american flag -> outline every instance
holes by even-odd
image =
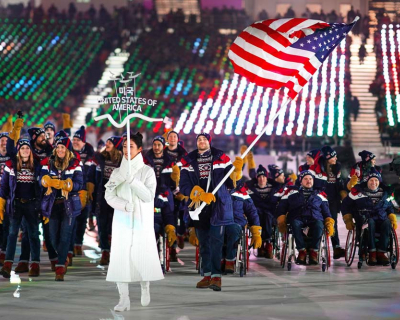
[[[350,32],[356,21],[350,24],[336,23],[331,24],[318,20],[293,18],[291,19],[273,19],[255,22],[240,33],[232,45],[228,54],[235,71],[257,85],[277,89],[284,87],[288,88],[288,96],[293,100],[327,57],[346,36]]]

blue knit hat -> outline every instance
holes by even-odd
[[[200,136],[204,136],[209,142],[210,146],[211,145],[212,139],[211,135],[207,133],[203,133],[205,132],[198,134],[196,137],[196,142]],[[178,137],[179,139],[179,136]]]
[[[371,152],[367,151],[368,150],[364,150],[358,153],[360,154],[357,154],[361,157],[362,161],[363,162],[365,163],[370,161],[376,157],[376,155]]]
[[[85,126],[81,126],[76,132],[73,137],[76,138],[80,139],[82,142],[86,143],[86,133]]]
[[[109,138],[108,137],[107,141],[111,141],[116,149],[121,150],[122,150],[123,146],[123,137],[121,136],[113,136]]]
[[[59,138],[56,143],[56,146],[60,145],[64,145],[66,148],[72,152],[73,150],[71,140],[67,137],[61,137],[63,138]]]
[[[366,180],[367,182],[372,178],[376,178],[380,181],[378,182],[382,182],[382,177],[379,171],[378,172],[375,168],[371,168],[369,172],[369,174]]]
[[[44,124],[44,128],[45,130],[49,128],[51,128],[55,133],[56,131],[56,129],[54,123],[53,123],[49,121],[48,121]]]
[[[165,146],[165,142],[166,144],[164,137],[160,136],[156,136],[153,140],[152,142],[155,143],[153,142],[157,141],[161,142],[163,146]]]
[[[9,138],[9,134],[6,132],[0,132],[0,139],[4,137]]]
[[[31,150],[31,145],[29,140],[27,139],[19,139],[17,142],[16,147],[17,153],[23,145],[27,145]]]
[[[28,129],[28,132],[30,136],[32,141],[35,142],[37,139],[42,133],[45,134],[45,130],[43,128],[33,127]]]
[[[63,130],[61,130],[57,132],[54,137],[54,143],[56,144],[59,139],[66,137],[68,137],[68,134]]]
[[[335,150],[329,146],[325,146],[321,148],[321,151],[326,160],[328,160],[336,156],[337,154]]]
[[[268,178],[273,179],[275,179],[279,177],[283,172],[282,168],[281,170],[277,165],[268,165],[268,172],[269,170]]]
[[[179,142],[179,135],[176,131],[172,130],[168,132],[167,135],[167,141],[168,139],[168,138],[171,133],[175,133],[177,136]]]
[[[307,155],[314,159],[314,161],[319,154],[320,154],[320,150],[318,149],[314,149],[312,150],[308,152],[307,152],[306,156]]]
[[[301,172],[298,177],[300,183],[301,183],[303,178],[308,175],[312,176],[313,180],[314,178],[314,174],[309,170],[305,170]]]
[[[262,175],[264,175],[266,177],[268,176],[268,172],[266,168],[261,165],[260,164],[256,172],[256,176],[257,178]]]

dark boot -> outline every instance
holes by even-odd
[[[376,251],[371,251],[369,252],[368,265],[373,266],[375,266],[377,263],[377,255]]]
[[[196,288],[208,288],[210,284],[211,278],[211,276],[205,276],[204,278],[197,283]]]
[[[213,290],[214,291],[221,291],[221,278],[219,277],[212,277],[210,283],[209,288]]]
[[[235,261],[226,261],[225,266],[225,272],[228,274],[233,274],[235,269]]]
[[[55,281],[64,281],[65,268],[62,266],[57,266],[56,269],[55,274],[56,272]]]
[[[309,264],[312,265],[318,265],[318,251],[316,251],[312,249],[311,248],[309,255]]]
[[[266,251],[264,245],[264,243],[262,243],[261,247],[258,249],[256,250],[258,250],[257,255],[257,257],[265,257],[265,253]]]
[[[266,244],[265,258],[269,259],[273,259],[273,247],[272,243],[268,242]]]
[[[343,257],[345,257],[345,249],[344,249],[340,247],[336,247],[335,249],[334,247],[334,252],[333,259],[339,259]]]
[[[29,273],[29,277],[38,277],[40,274],[40,267],[38,263],[32,263],[30,267]]]
[[[305,265],[306,263],[307,252],[304,248],[304,250],[299,250],[299,253],[297,259],[296,258],[296,263],[300,265]]]
[[[377,252],[377,264],[385,266],[387,266],[391,263],[390,262],[385,252]]]
[[[2,266],[4,264],[5,258],[5,254],[6,253],[0,252],[0,265]]]
[[[103,250],[102,255],[100,262],[100,265],[104,266],[109,264],[109,261],[110,255],[109,251],[104,251]]]
[[[14,273],[22,273],[29,272],[29,263],[27,262],[19,262],[17,266],[14,271],[16,272]]]
[[[177,236],[177,244],[180,249],[183,249],[185,245],[184,241],[184,237],[182,236]]]
[[[8,279],[9,278],[11,277],[11,271],[13,262],[7,261],[5,261],[3,266],[1,270],[0,269],[0,273],[4,276],[3,277]]]
[[[177,253],[175,248],[171,248],[170,251],[170,262],[176,262],[178,261],[177,257]]]
[[[83,255],[82,246],[80,245],[75,245],[74,248],[74,254],[77,256],[81,256]]]

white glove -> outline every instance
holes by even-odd
[[[134,204],[129,202],[125,205],[125,211],[128,212],[133,212],[134,210]]]

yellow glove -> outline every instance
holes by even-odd
[[[6,199],[0,197],[0,224],[2,224],[4,219],[4,215],[6,204]]]
[[[233,182],[234,187],[236,188],[236,182],[242,178],[243,159],[239,157],[236,157],[234,163],[233,161],[233,165],[235,169],[231,174],[230,177]]]
[[[95,187],[93,183],[89,182],[88,181],[86,185],[87,189],[88,197],[88,201],[93,201],[93,195],[94,189]]]
[[[50,176],[46,175],[42,177],[41,182],[41,183],[43,187],[47,188],[45,195],[50,195],[52,191],[52,187],[56,189],[60,189],[61,181],[62,180],[56,179],[52,179]]]
[[[325,229],[326,227],[329,236],[334,236],[335,232],[334,226],[335,222],[335,220],[329,217],[324,220]]]
[[[286,225],[287,224],[286,221],[286,216],[284,215],[280,215],[277,219],[278,229],[280,233],[286,233],[287,230]]]
[[[246,145],[242,145],[240,149],[240,153],[242,156],[245,151],[246,151],[248,147]],[[246,164],[248,161],[248,153],[243,159],[243,164]]]
[[[181,193],[177,193],[175,196],[175,200],[176,198],[178,201],[182,201],[184,200],[186,201],[190,198],[186,196],[185,196]]]
[[[345,214],[344,216],[343,214],[343,219],[345,223],[347,231],[348,229],[349,231],[354,229],[355,225],[353,221],[353,218],[352,214]]]
[[[289,175],[290,178],[292,183],[294,184],[295,183],[297,179],[297,175],[295,173],[291,173],[293,174]]]
[[[171,179],[176,183],[176,187],[180,186],[179,185],[180,177],[180,170],[179,166],[176,165],[172,167]]]
[[[395,214],[393,213],[392,213],[388,215],[388,217],[391,222],[393,229],[396,230],[397,228],[397,218]]]
[[[347,185],[348,190],[351,191],[352,188],[357,184],[358,180],[358,179],[357,175],[353,175],[350,179]]]
[[[199,246],[199,242],[196,234],[195,229],[196,228],[192,227],[188,229],[189,233],[189,243],[196,247]]]
[[[256,168],[256,164],[255,162],[253,153],[250,151],[247,156],[248,164],[248,170],[254,169]]]
[[[70,119],[70,115],[67,113],[63,113],[62,115],[63,123],[63,127],[64,131],[66,129],[71,129],[73,126],[72,121]]]
[[[342,200],[347,197],[347,193],[348,194],[345,190],[341,190],[340,192],[341,200]]]
[[[208,205],[212,202],[215,202],[216,200],[215,196],[211,193],[206,193],[201,187],[197,186],[195,186],[192,190],[190,196],[191,201],[192,200],[191,205],[190,203],[189,208],[193,207],[196,209],[200,206],[200,202],[203,201],[207,203]]]
[[[168,246],[171,247],[177,239],[177,237],[175,231],[175,227],[169,224],[167,225],[166,225],[164,229],[167,235],[168,241]]]
[[[85,190],[81,190],[77,193],[79,193],[80,201],[81,201],[82,209],[84,209],[85,208],[87,204],[88,192]]]
[[[23,122],[24,122],[23,118],[17,118],[15,122],[11,132],[9,134],[10,139],[14,140],[15,145],[16,143],[20,137],[20,133],[23,126]]]
[[[6,123],[2,126],[1,131],[2,132],[9,132],[11,131],[13,127],[13,123],[12,122],[13,116],[10,115],[7,119]]]
[[[69,178],[65,180],[60,180],[60,188],[58,188],[64,191],[70,192],[73,188],[73,183],[71,179]]]
[[[260,226],[253,226],[249,228],[252,235],[250,246],[254,245],[254,249],[257,249],[261,247],[262,243],[261,233],[262,229]]]
[[[43,224],[45,225],[49,223],[49,218],[43,216]]]

